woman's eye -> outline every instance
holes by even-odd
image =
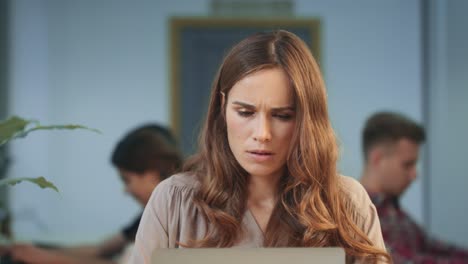
[[[244,117],[248,117],[253,115],[255,113],[252,111],[237,111],[238,115]]]
[[[278,119],[286,121],[292,119],[293,115],[291,114],[276,114],[275,117],[280,118]]]

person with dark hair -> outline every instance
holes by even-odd
[[[368,192],[377,209],[385,242],[392,256],[394,263],[468,263],[468,252],[450,245],[431,239],[399,205],[399,198],[415,179],[417,175],[416,165],[419,157],[419,148],[426,138],[425,132],[423,127],[402,114],[391,112],[380,112],[372,115],[365,124],[362,134],[362,145],[365,163],[365,168],[362,176],[361,182]]]
[[[206,119],[201,135],[199,150],[184,167],[184,172],[172,176],[159,184],[154,191],[144,211],[137,235],[130,263],[149,263],[153,251],[158,248],[196,247],[341,247],[345,250],[348,262],[376,262],[389,261],[389,256],[386,252],[375,208],[364,189],[355,179],[339,175],[337,171],[338,147],[328,114],[325,86],[318,66],[306,44],[299,37],[289,32],[281,30],[249,36],[233,47],[224,59],[214,80]]]
[[[140,127],[132,131],[123,138],[116,146],[113,152],[111,159],[112,164],[118,169],[126,187],[126,191],[132,195],[142,206],[146,205],[153,189],[160,181],[165,179],[179,169],[183,163],[174,138],[170,132],[166,128],[153,124]],[[132,230],[132,240],[137,230]]]
[[[168,129],[157,124],[146,124],[131,131],[118,142],[111,156],[111,162],[118,171],[128,193],[133,197],[144,207],[147,203],[153,190],[160,182],[181,168],[182,160],[176,144],[176,140]],[[9,250],[13,260],[28,264],[39,263],[73,264],[78,263],[113,263],[112,258],[122,252],[127,245],[134,242],[141,216],[140,214],[136,219],[118,233],[99,244],[55,249],[45,249],[29,245],[15,245]]]

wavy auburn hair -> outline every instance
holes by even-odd
[[[228,96],[234,84],[248,75],[263,69],[274,68],[281,68],[288,76],[293,90],[296,112],[296,126],[286,164],[287,169],[280,181],[278,201],[273,211],[264,236],[264,247],[317,247],[338,246],[344,248],[348,256],[363,257],[375,260],[383,258],[389,260],[389,255],[373,246],[371,242],[354,222],[355,210],[340,186],[336,165],[338,156],[338,148],[335,136],[328,117],[327,102],[325,87],[318,65],[304,42],[294,34],[283,30],[273,32],[256,34],[245,39],[232,48],[223,61],[213,83],[207,117],[200,137],[199,152],[188,161],[184,170],[194,173],[202,183],[195,196],[195,202],[208,223],[206,236],[200,240],[194,241],[188,246],[197,247],[229,247],[235,245],[242,233],[241,222],[246,210],[248,174],[236,160],[229,146],[227,133],[223,95]]]

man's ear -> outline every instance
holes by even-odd
[[[373,166],[377,166],[380,162],[382,159],[384,155],[384,151],[382,147],[380,145],[369,150],[368,159],[368,163],[372,165]]]

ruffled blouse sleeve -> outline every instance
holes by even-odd
[[[340,176],[343,191],[347,194],[350,199],[350,203],[349,206],[352,206],[354,213],[353,217],[358,227],[364,232],[375,247],[381,249],[382,251],[386,251],[386,249],[382,234],[379,218],[375,207],[365,189],[358,181],[353,178],[345,176]],[[354,259],[353,263],[366,263],[366,260],[360,259]],[[387,263],[381,260],[377,263]]]
[[[129,262],[137,264],[144,263],[150,263],[151,255],[154,249],[159,248],[172,248],[179,247],[178,241],[186,240],[186,237],[191,235],[186,233],[181,226],[186,226],[180,221],[185,222],[189,219],[193,219],[196,214],[196,209],[193,203],[193,195],[196,184],[192,176],[185,175],[174,175],[160,183],[154,190],[144,210],[136,236],[135,243]]]

